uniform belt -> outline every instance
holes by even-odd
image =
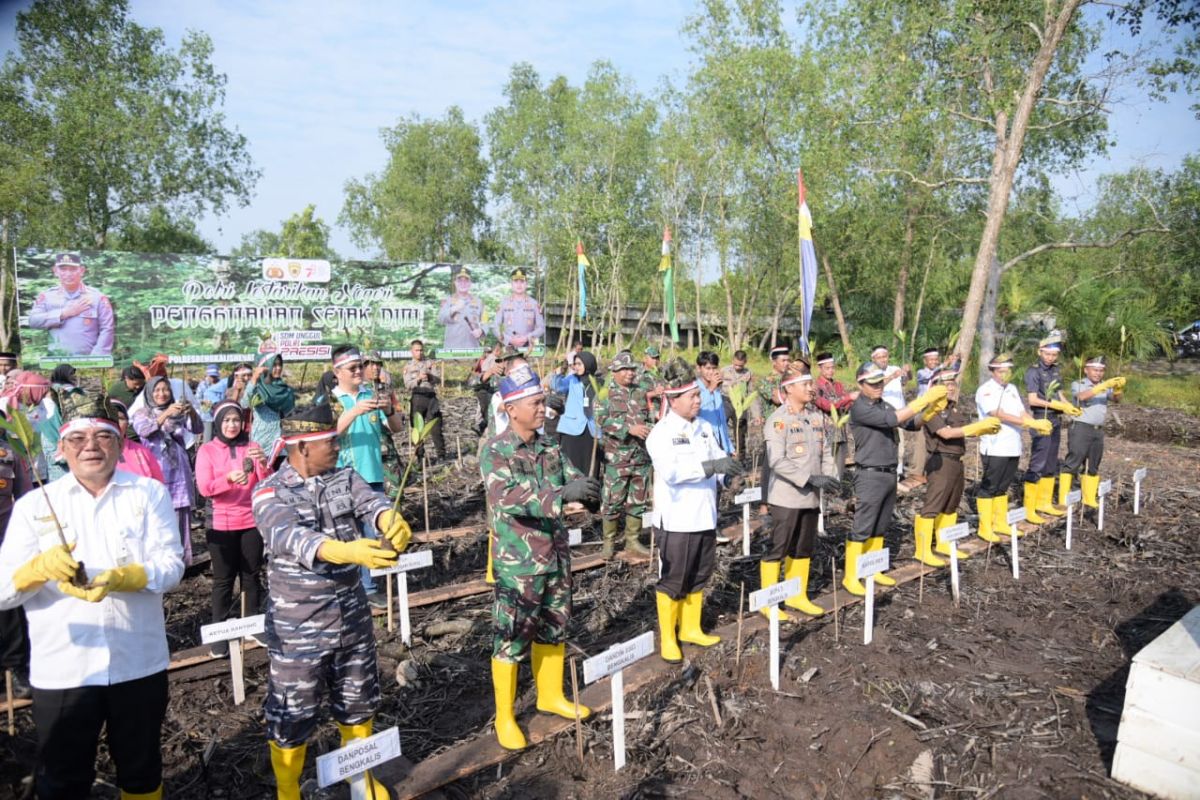
[[[857,465],[857,469],[871,471],[890,473],[896,473],[897,468],[895,465],[889,466],[879,466]]]

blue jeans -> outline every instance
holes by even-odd
[[[363,588],[368,595],[375,593],[378,589],[375,579],[370,574],[370,570],[364,567],[361,570]],[[362,532],[364,538],[377,539],[379,535],[373,524],[363,524],[361,528]],[[375,492],[384,493],[384,486],[383,482],[369,483],[369,485]]]

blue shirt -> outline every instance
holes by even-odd
[[[586,430],[595,438],[599,433],[593,417],[593,410],[586,390],[590,382],[586,376],[582,380],[574,374],[564,376],[557,376],[554,380],[554,388],[557,393],[566,395],[565,411],[560,415],[557,430],[560,433],[571,435],[580,435]]]
[[[727,454],[732,454],[734,450],[724,406],[724,397],[719,388],[709,390],[702,381],[698,381],[701,400],[699,416],[710,424],[716,436],[718,443]]]
[[[199,385],[196,393],[200,404],[200,415],[202,420],[207,422],[212,421],[212,408],[224,399],[228,384],[228,379],[226,378],[210,384],[206,380]]]
[[[384,479],[382,455],[382,442],[384,434],[384,410],[374,410],[356,417],[339,437],[340,449],[337,467],[351,466],[366,483],[382,483]],[[354,396],[336,387],[333,392],[335,399],[341,403],[343,411],[349,411],[360,400],[373,398],[373,391],[365,385]]]

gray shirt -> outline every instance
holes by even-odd
[[[899,426],[895,409],[882,399],[871,401],[862,393],[851,406],[849,423],[855,444],[855,461],[860,466],[895,468],[898,462],[898,437],[895,429]]]
[[[1111,389],[1096,394],[1090,399],[1085,401],[1080,399],[1079,395],[1083,392],[1091,389],[1096,385],[1085,377],[1081,380],[1074,381],[1071,386],[1071,392],[1077,406],[1082,409],[1082,415],[1076,418],[1076,421],[1097,427],[1102,427],[1106,419],[1108,403],[1113,394]]]

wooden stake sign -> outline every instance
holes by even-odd
[[[818,522],[817,527],[819,534],[825,534],[825,521],[824,517],[825,509],[825,501],[823,488],[822,490],[818,490],[819,506]]]
[[[625,720],[623,696],[623,669],[655,652],[654,633],[648,631],[635,638],[609,648],[598,655],[584,660],[584,683],[589,684],[611,674],[611,690],[614,769],[619,770],[626,764],[625,727]]]
[[[1081,490],[1077,489],[1068,493],[1066,500],[1067,508],[1066,519],[1065,542],[1065,546],[1067,550],[1071,549],[1072,542],[1073,522],[1073,515],[1075,506],[1081,502],[1082,496]]]
[[[1099,506],[1097,520],[1097,529],[1103,532],[1105,513],[1105,498],[1111,491],[1113,482],[1109,479],[1104,481],[1099,484],[1098,489]]]
[[[949,543],[950,549],[950,565],[952,594],[956,608],[959,604],[960,596],[960,578],[958,564],[959,559],[958,550],[956,542],[969,536],[970,532],[967,522],[962,522],[942,529],[936,533],[943,542]]]
[[[1020,523],[1026,521],[1026,510],[1023,506],[1008,511],[1007,516],[1007,522],[1013,531],[1009,538],[1011,543],[1011,551],[1012,573],[1014,580],[1018,580],[1020,576],[1019,563],[1019,536],[1016,526]]]
[[[890,551],[888,547],[883,549],[864,554],[858,557],[857,564],[857,573],[860,581],[865,578],[866,590],[864,608],[864,620],[863,645],[870,645],[873,639],[873,623],[875,574],[888,570],[890,563]]]
[[[1147,474],[1147,469],[1143,467],[1134,471],[1133,476],[1133,480],[1135,484],[1135,490],[1133,508],[1133,513],[1136,517],[1140,512],[1140,499],[1141,485]]]
[[[396,575],[397,584],[396,588],[401,637],[405,645],[411,645],[411,630],[407,578],[408,571],[432,566],[432,549],[400,554],[395,565],[386,568],[370,570],[373,577]],[[389,599],[389,619],[391,614],[392,607]],[[390,591],[390,577],[388,583]],[[389,623],[389,630],[393,629]]]
[[[801,592],[800,579],[796,577],[770,586],[751,593],[749,598],[751,613],[770,606],[776,612],[778,605],[788,598]],[[772,686],[778,692],[780,688],[779,677],[779,613],[772,613],[769,616],[770,646],[770,678]]]
[[[265,632],[265,615],[261,614],[202,626],[200,630],[202,644],[210,644],[220,641],[229,641],[229,653],[233,691],[235,705],[239,705],[245,701],[243,648],[242,640],[246,635]]]
[[[582,545],[582,528],[572,528],[568,530],[568,543],[569,547],[573,547]]]
[[[367,771],[402,755],[398,727],[393,727],[368,737],[355,740],[338,749],[317,757],[318,786],[324,788],[344,780],[349,780],[352,800],[370,800],[370,789],[366,777]]]
[[[752,487],[746,489],[734,497],[735,504],[743,505],[743,556],[750,556],[750,503],[762,502],[762,487]]]

